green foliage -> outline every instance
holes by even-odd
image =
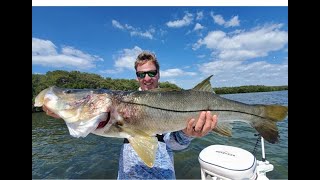
[[[160,82],[159,87],[160,85],[160,88],[170,89],[175,90],[181,90],[181,88],[176,85],[166,81],[167,82]]]
[[[278,91],[284,90],[288,90],[288,86],[270,86],[256,85],[253,85],[249,86],[245,86],[233,87],[229,87],[213,88],[217,95],[218,94],[230,94],[241,93],[258,92]]]

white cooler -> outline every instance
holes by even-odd
[[[228,179],[237,180],[253,180],[257,178],[256,168],[257,166],[256,158],[249,152],[243,149],[235,147],[223,145],[211,145],[202,150],[199,155],[199,161],[201,168],[201,179],[207,179],[209,174],[212,179],[219,180],[217,179],[230,180]]]

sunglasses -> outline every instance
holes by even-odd
[[[155,77],[157,75],[158,71],[156,70],[151,70],[153,71],[140,72],[136,72],[136,74],[138,78],[145,78],[145,77],[147,73],[149,77]]]

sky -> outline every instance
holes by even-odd
[[[262,85],[271,86],[288,85],[288,6],[282,6],[151,6],[147,7],[141,6],[32,6],[32,74],[44,74],[49,71],[59,70],[76,71],[99,74],[103,77],[109,77],[115,79],[136,79],[134,67],[134,62],[138,54],[143,51],[149,51],[155,53],[160,65],[160,82],[168,81],[175,84],[184,89],[189,89],[212,74],[211,83],[213,87],[230,87],[248,85]]]

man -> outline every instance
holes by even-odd
[[[144,164],[138,156],[128,141],[125,139],[121,149],[119,161],[118,179],[175,179],[173,150],[181,150],[187,148],[194,137],[201,137],[205,135],[215,127],[217,122],[217,118],[216,115],[212,116],[210,112],[202,111],[197,120],[197,121],[193,118],[190,119],[186,125],[186,128],[180,131],[169,133],[162,135],[157,135],[158,139],[158,149],[156,153],[156,157],[154,167],[150,168]],[[137,79],[140,85],[139,90],[150,90],[156,88],[158,88],[160,75],[159,70],[160,66],[154,54],[147,52],[143,52],[137,56],[134,67],[136,71]],[[44,106],[43,109],[48,115],[58,118],[60,117],[51,112]]]
[[[118,179],[175,179],[174,163],[173,154],[173,150],[181,150],[187,148],[194,137],[201,137],[205,135],[215,127],[217,119],[216,115],[212,116],[209,110],[208,112],[201,112],[197,121],[193,118],[188,121],[186,128],[180,131],[164,134],[166,135],[158,135],[158,149],[156,154],[155,165],[151,168],[147,167],[141,160],[135,152],[130,144],[125,140],[121,149],[119,163]],[[135,63],[135,68],[138,82],[140,86],[139,90],[148,90],[158,88],[160,75],[159,71],[160,67],[158,62],[154,54],[149,52],[143,52],[137,56]]]

